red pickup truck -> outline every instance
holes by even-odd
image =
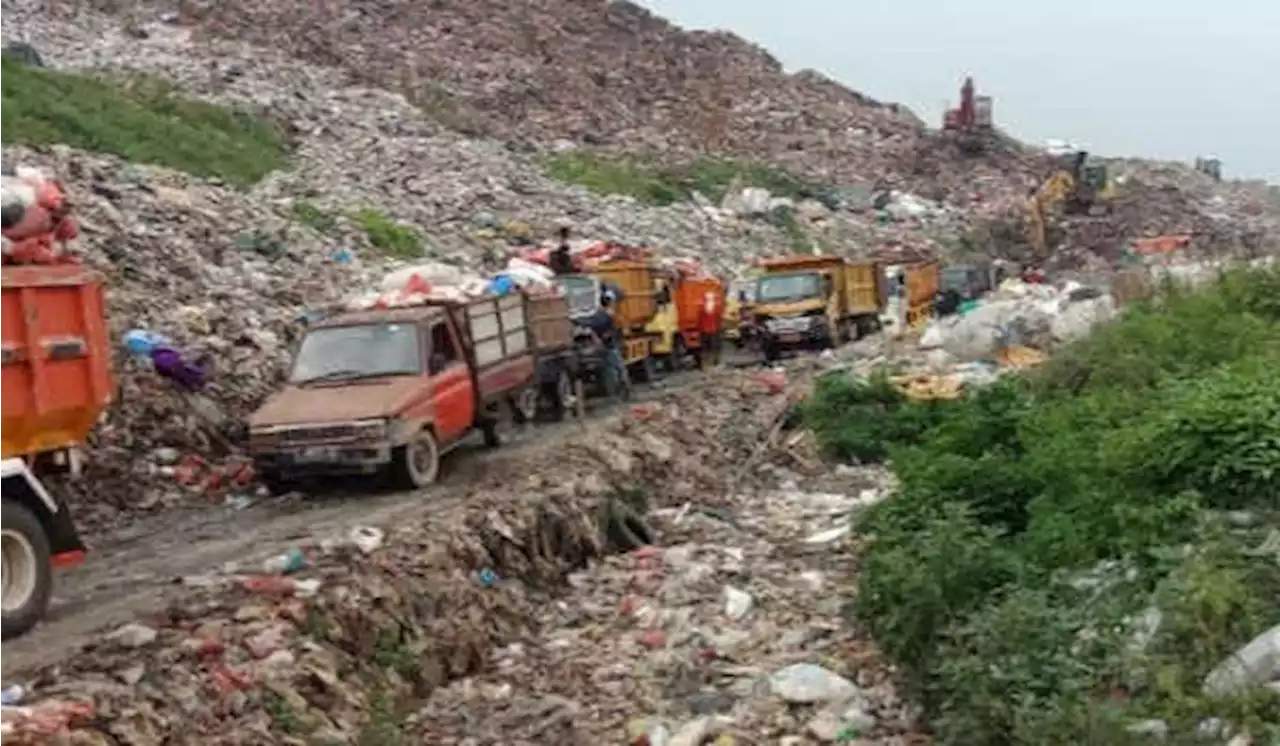
[[[328,474],[385,474],[403,488],[423,488],[438,479],[441,455],[476,429],[483,432],[488,443],[496,444],[500,423],[534,419],[543,391],[538,374],[538,356],[526,298],[518,294],[459,303],[444,303],[348,312],[311,326],[301,342],[287,384],[250,418],[250,445],[259,477],[272,490],[285,490],[300,478]]]

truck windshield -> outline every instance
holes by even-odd
[[[421,351],[416,327],[412,325],[384,323],[312,329],[305,337],[298,352],[290,379],[292,383],[326,380],[334,381],[397,375],[416,375],[422,372]]]
[[[969,268],[949,268],[943,272],[941,284],[943,290],[953,290],[960,291],[965,289],[968,283],[969,275]]]
[[[771,275],[760,278],[757,285],[756,300],[762,303],[790,301],[797,301],[821,297],[822,285],[822,274],[814,272],[789,274]]]
[[[588,316],[595,312],[598,306],[600,292],[598,284],[594,278],[587,276],[563,276],[557,279],[564,291],[571,317],[579,317]]]

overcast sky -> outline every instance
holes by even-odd
[[[978,92],[993,96],[997,125],[1026,141],[1041,143],[1047,138],[1070,140],[1101,154],[1192,160],[1198,154],[1219,156],[1228,177],[1261,177],[1280,184],[1280,0],[1078,0],[1035,9],[1032,2],[1008,0],[638,0],[657,13],[687,28],[725,28],[765,46],[791,71],[812,67],[876,99],[904,103],[931,122],[937,122],[945,105],[953,105],[964,74],[973,74]]]

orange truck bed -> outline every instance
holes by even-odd
[[[709,276],[681,277],[676,284],[674,301],[676,306],[678,329],[683,332],[690,332],[698,330],[706,293],[711,292],[717,296],[717,307],[723,308],[725,304],[723,283],[717,278]]]
[[[106,324],[103,277],[79,265],[4,266],[0,310],[2,330],[2,390],[0,394],[3,458],[69,448],[82,442],[111,398],[112,383],[109,363],[111,348]]]

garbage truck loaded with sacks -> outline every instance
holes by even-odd
[[[415,488],[432,484],[439,475],[441,455],[478,429],[489,445],[497,445],[499,429],[504,423],[530,421],[538,414],[539,390],[537,352],[529,322],[527,298],[518,292],[506,295],[454,301],[421,300],[396,307],[380,307],[343,313],[311,326],[302,340],[286,385],[250,417],[250,443],[258,475],[271,490],[287,490],[294,481],[319,474],[384,474],[400,487]]]
[[[3,637],[7,639],[25,633],[45,615],[51,598],[53,569],[79,564],[86,553],[64,502],[57,497],[47,478],[52,474],[79,471],[78,448],[111,398],[110,356],[102,277],[76,264],[3,267],[3,372],[2,475]]]

